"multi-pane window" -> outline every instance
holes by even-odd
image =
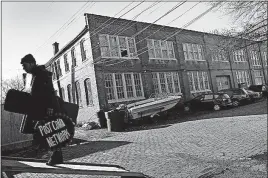
[[[93,100],[91,86],[91,82],[89,78],[88,78],[84,80],[84,84],[86,96],[86,99],[87,105],[93,105]]]
[[[261,62],[258,56],[258,52],[256,51],[251,51],[250,54],[253,66],[261,66]]]
[[[235,62],[246,62],[245,51],[246,50],[243,49],[239,50],[233,51],[233,58]]]
[[[88,49],[86,45],[86,42],[83,38],[80,42],[80,46],[81,52],[82,61],[84,61],[88,59]]]
[[[79,104],[77,105],[82,106],[82,102],[81,93],[80,85],[79,81],[76,81],[75,84],[76,100],[76,104]]]
[[[108,100],[113,100],[115,99],[114,88],[113,74],[105,74],[105,86]]]
[[[181,91],[180,89],[179,76],[177,72],[154,72],[152,73],[153,85],[154,92],[155,94],[164,93],[180,93]]]
[[[158,74],[156,73],[152,73],[152,77],[153,85],[154,93],[159,93],[158,77]]]
[[[240,84],[244,83],[247,84],[248,87],[250,84],[250,80],[248,71],[237,71],[235,72],[236,74],[237,83]]]
[[[119,36],[115,36],[100,34],[99,36],[101,55],[103,57],[110,57],[129,58],[136,57],[137,55],[137,53],[135,43],[135,39],[130,37]]]
[[[262,52],[263,56],[263,61],[265,66],[267,66],[267,52]]]
[[[256,71],[254,71],[255,83],[256,85],[260,85],[264,83],[264,79],[262,73],[262,71],[260,70]]]
[[[183,49],[185,60],[204,60],[203,58],[203,54],[202,45],[197,44],[183,43]]]
[[[68,100],[70,103],[73,103],[72,92],[72,88],[70,83],[68,86],[67,84],[67,88]]]
[[[137,98],[141,98],[144,96],[143,91],[141,76],[141,74],[137,73],[109,73],[105,74],[105,85],[107,97],[109,102],[120,100],[128,100]]]
[[[68,72],[69,70],[69,66],[67,54],[64,54],[63,58],[64,58],[65,72]]]
[[[191,93],[207,91],[210,90],[208,75],[208,73],[207,72],[199,71],[190,71],[192,72],[187,72],[188,75],[189,85]]]
[[[147,39],[147,44],[149,56],[150,59],[175,59],[173,43],[172,41],[167,41],[159,40]]]
[[[227,52],[225,50],[221,49],[216,49],[218,50],[214,50],[212,53],[212,61],[224,61],[228,62],[227,56]]]
[[[57,71],[58,76],[62,76],[62,71],[60,65],[60,60],[58,60],[56,61],[56,65],[57,69],[56,67]]]
[[[72,65],[75,67],[77,65],[76,60],[76,51],[74,47],[71,49]]]
[[[125,97],[124,92],[124,88],[123,84],[122,75],[120,74],[115,74],[115,80],[117,95],[118,99],[126,98]]]
[[[61,89],[62,99],[65,100],[65,92],[63,86]]]
[[[51,65],[52,79],[55,80],[56,79],[55,66],[53,62]]]
[[[132,77],[132,75],[130,74],[124,74],[126,85],[126,90],[128,99],[129,98],[134,97],[133,85],[132,80],[133,82]]]

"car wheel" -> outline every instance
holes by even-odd
[[[186,112],[190,112],[190,106],[186,105],[188,106],[184,106],[184,111]]]
[[[221,109],[220,106],[221,105],[215,104],[213,108],[216,112],[217,111]]]
[[[238,100],[234,100],[232,103],[234,107],[240,106],[238,105],[240,104]]]

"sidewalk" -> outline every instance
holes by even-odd
[[[140,172],[153,177],[166,178],[179,178],[183,177],[202,178],[210,177],[217,178],[232,178],[236,177],[247,178],[267,178],[267,115],[254,115],[250,116],[240,116],[191,121],[167,125],[162,126],[154,129],[126,132],[109,132],[105,129],[93,130],[86,131],[78,129],[75,137],[86,141],[79,145],[74,145],[70,147],[64,148],[64,159],[77,162],[97,163],[106,164],[114,164],[119,165],[131,171]],[[29,178],[31,174],[27,174]],[[37,176],[42,178],[42,175]]]

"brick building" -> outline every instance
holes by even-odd
[[[185,100],[192,98],[195,94],[206,92],[216,92],[221,89],[238,87],[238,83],[245,83],[246,85],[267,83],[267,53],[266,44],[248,40],[231,38],[207,33],[127,20],[91,14],[85,14],[86,25],[84,29],[73,39],[69,43],[59,50],[59,44],[54,42],[54,55],[46,64],[47,68],[53,72],[54,85],[58,93],[61,91],[63,99],[67,101],[78,103],[80,107],[78,122],[92,120],[96,120],[96,112],[100,109],[108,109],[118,105],[120,103],[127,103],[147,98],[153,93],[179,93],[183,94]]]

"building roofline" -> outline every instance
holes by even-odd
[[[183,30],[187,32],[191,32],[204,34],[209,35],[215,35],[215,36],[231,38],[242,40],[252,41],[259,42],[256,40],[252,40],[244,38],[237,37],[233,37],[225,35],[216,34],[212,33],[199,31],[193,30],[182,28],[169,26],[157,24],[153,24],[153,25],[167,28],[179,30]],[[121,18],[116,18],[108,16],[101,15],[88,13],[84,13],[84,16],[88,15],[89,16],[96,16],[108,18],[124,20],[130,21],[136,23],[147,24],[148,24],[148,25],[153,23],[143,22],[132,20]]]
[[[45,64],[45,67],[47,67],[57,58],[63,53],[71,46],[80,38],[87,32],[88,32],[88,27],[86,26],[80,31],[82,32],[79,32],[77,36],[70,41],[62,48]]]

